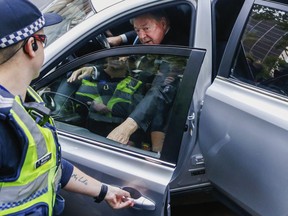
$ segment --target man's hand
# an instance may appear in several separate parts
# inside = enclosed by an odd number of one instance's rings
[[[175,78],[171,76],[167,76],[169,77],[166,77],[164,81],[164,85],[166,85],[170,84],[175,81]]]
[[[111,46],[118,46],[122,44],[122,40],[121,36],[113,36],[111,37],[107,37],[108,42],[110,45]]]
[[[67,82],[71,83],[77,80],[80,80],[84,78],[84,77],[91,76],[92,70],[93,72],[93,67],[83,67],[73,72],[69,78],[68,77]]]
[[[127,118],[122,124],[117,127],[112,131],[108,134],[107,138],[112,140],[117,141],[123,144],[127,144],[131,135],[138,129],[138,126],[136,122],[131,118]]]

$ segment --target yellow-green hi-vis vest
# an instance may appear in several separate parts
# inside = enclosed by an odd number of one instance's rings
[[[49,116],[46,122],[37,123],[41,120],[42,113],[36,112],[44,106],[39,103],[43,102],[41,98],[33,89],[29,87],[27,92],[36,102],[24,104],[21,100],[19,96],[13,96],[4,90],[0,90],[0,113],[8,118],[9,123],[13,125],[17,134],[23,141],[24,146],[21,160],[17,175],[13,180],[5,181],[1,180],[0,185],[0,215],[47,215],[52,216],[57,192],[62,172],[61,167],[61,150],[57,138],[53,121]]]
[[[132,97],[139,87],[141,86],[142,82],[136,79],[129,76],[128,76],[117,84],[116,88],[113,94],[110,99],[107,103],[107,107],[112,110],[113,106],[119,102],[122,102],[131,104],[132,102]],[[76,93],[76,95],[77,95],[80,100],[85,101],[89,101],[94,100],[98,102],[103,103],[101,96],[98,91],[97,87],[97,83],[95,82],[83,79],[80,87]],[[80,97],[82,97],[82,99],[79,98]]]

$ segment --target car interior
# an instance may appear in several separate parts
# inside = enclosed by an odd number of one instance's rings
[[[214,55],[213,71],[213,75],[212,80],[216,77],[222,56],[224,52],[227,43],[231,32],[235,22],[241,9],[244,2],[244,0],[237,0],[233,1],[227,0],[217,0],[213,2],[212,12],[214,18],[215,19],[211,21],[214,23],[213,27],[214,27],[213,31],[215,36],[213,46],[214,44],[214,51],[213,55]]]
[[[107,29],[100,34],[90,40],[85,44],[75,51],[75,55],[78,57],[104,48],[111,48],[107,40],[107,37],[112,36],[116,36],[134,30],[133,26],[130,21],[130,19],[143,13],[142,11],[137,13],[132,16],[127,17],[123,20],[121,19],[114,23]],[[191,8],[188,4],[178,5],[168,6],[163,9],[169,18],[170,24],[173,28],[173,30],[180,34],[184,34],[188,36],[190,35],[191,27]],[[158,8],[151,10],[151,9],[147,11],[151,12],[156,11],[160,9]]]

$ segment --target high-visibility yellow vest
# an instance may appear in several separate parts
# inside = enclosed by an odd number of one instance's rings
[[[132,104],[132,97],[139,87],[141,86],[142,82],[136,79],[129,76],[128,76],[117,84],[116,88],[113,94],[106,104],[109,109],[112,110],[113,106],[118,103],[121,102]],[[85,79],[82,79],[82,83],[78,90],[77,89],[76,95],[78,99],[84,102],[91,101],[93,100],[99,102],[99,103],[103,103],[101,96],[98,91],[97,86],[97,82],[90,81]],[[107,84],[107,88],[109,88],[109,84]]]
[[[0,215],[17,215],[20,213],[26,214],[37,211],[42,215],[47,215],[52,216],[55,202],[56,193],[58,189],[62,171],[61,166],[61,151],[53,121],[48,115],[47,121],[43,121],[44,115],[40,110],[48,109],[39,103],[43,102],[41,98],[30,86],[27,92],[36,102],[24,104],[21,100],[19,96],[13,96],[4,90],[0,90],[0,111],[1,115],[6,115],[9,121],[14,127],[16,132],[23,142],[22,145],[24,146],[21,161],[18,169],[18,173],[15,179],[7,181],[0,180]]]

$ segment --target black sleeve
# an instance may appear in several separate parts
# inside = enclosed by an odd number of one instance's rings
[[[61,163],[62,161],[62,173],[61,182],[60,180],[61,186],[62,188],[66,186],[66,185],[69,181],[73,172],[74,168],[74,167],[71,163],[66,160],[62,158]]]
[[[1,119],[0,122],[0,138],[1,136],[0,143],[0,180],[7,180],[12,179],[16,177],[18,168],[20,163],[21,163],[23,148],[23,142],[26,140],[20,139],[20,138],[11,125],[6,121]]]
[[[156,116],[160,116],[165,117],[167,111],[170,107],[172,103],[176,92],[176,88],[174,86],[170,85],[162,85],[158,86],[156,85],[149,90],[143,99],[136,107],[129,117],[136,121],[137,125],[145,131],[147,130],[153,120]],[[164,122],[166,121],[162,120],[160,121]]]
[[[131,31],[125,33],[125,34],[127,38],[128,41],[127,44],[133,44],[134,41],[137,36],[137,33],[133,30]]]
[[[152,86],[148,91],[140,103],[136,107],[130,115],[129,117],[136,121],[137,125],[145,131],[146,131],[153,121],[153,124],[158,131],[160,127],[164,128],[165,119],[175,97],[178,83],[178,79],[169,84],[165,84],[165,80],[167,77],[170,70],[169,64],[162,63],[160,67],[161,74],[155,76],[153,81]],[[164,122],[159,125],[155,124],[155,121]]]

